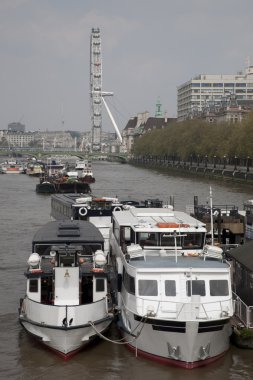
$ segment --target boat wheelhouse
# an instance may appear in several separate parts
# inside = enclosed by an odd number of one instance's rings
[[[114,317],[109,309],[110,305],[108,294],[107,280],[108,276],[107,256],[104,252],[104,240],[99,230],[92,224],[86,221],[74,221],[62,222],[54,221],[46,224],[35,234],[32,244],[32,253],[28,260],[28,267],[25,273],[27,280],[27,286],[26,295],[21,301],[19,313],[19,321],[26,331],[50,348],[54,350],[66,359],[71,356],[108,328]]]
[[[244,217],[237,206],[233,205],[212,205],[212,211],[210,205],[207,204],[203,205],[198,205],[198,198],[196,195],[194,198],[194,206],[192,210],[191,215],[205,224],[208,232],[207,241],[209,240],[211,243],[211,227],[213,224],[213,235],[216,243],[225,248],[231,248],[235,247],[242,242],[244,238],[245,230],[245,224]]]
[[[88,183],[94,183],[95,181],[95,177],[94,179],[92,168],[92,164],[90,160],[77,160],[76,163],[74,171],[77,173],[78,178],[79,178]]]
[[[122,210],[123,205],[119,201],[117,197],[98,197],[81,194],[71,193],[69,194],[55,194],[51,196],[51,217],[57,220],[87,220],[93,223],[101,232],[105,240],[105,252],[109,252],[109,238],[112,221],[112,212]]]
[[[231,332],[230,319],[233,314],[233,309],[230,272],[230,265],[223,260],[222,250],[214,246],[205,246],[206,229],[204,224],[186,213],[160,208],[132,208],[127,211],[113,212],[113,228],[110,242],[111,246],[111,260],[115,269],[118,273],[118,297],[119,319],[118,323],[124,337],[130,348],[141,355],[161,362],[188,368],[192,368],[205,365],[219,358],[228,350]]]

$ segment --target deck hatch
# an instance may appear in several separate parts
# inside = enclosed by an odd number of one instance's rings
[[[80,235],[80,230],[78,225],[76,224],[59,224],[58,228],[58,232],[57,236],[60,237],[69,237],[67,236],[75,237],[79,237]]]

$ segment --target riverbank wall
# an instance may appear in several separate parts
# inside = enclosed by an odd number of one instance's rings
[[[216,164],[216,165],[204,163],[192,162],[182,162],[172,161],[161,158],[149,158],[143,157],[133,158],[133,157],[127,162],[130,164],[136,166],[153,169],[170,174],[178,175],[183,176],[198,177],[202,177],[208,179],[219,180],[229,182],[227,181],[231,181],[240,183],[244,183],[250,186],[253,186],[253,170],[251,167],[226,165],[222,165]]]

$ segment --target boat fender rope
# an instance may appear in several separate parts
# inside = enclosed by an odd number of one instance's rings
[[[83,216],[87,215],[88,210],[87,209],[86,207],[81,207],[79,210],[79,215]]]

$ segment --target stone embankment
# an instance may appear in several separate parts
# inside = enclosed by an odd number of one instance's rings
[[[170,173],[179,174],[183,176],[200,176],[212,179],[218,179],[222,180],[247,183],[253,186],[253,168],[248,166],[244,166],[232,165],[207,163],[193,162],[174,161],[156,157],[154,158],[140,157],[136,158],[132,157],[129,161],[129,165],[130,164],[147,168],[151,168],[165,172]]]

